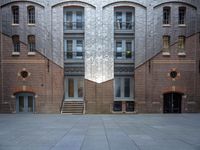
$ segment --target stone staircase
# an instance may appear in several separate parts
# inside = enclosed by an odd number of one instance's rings
[[[83,114],[84,112],[84,102],[82,101],[64,101],[62,106],[61,113],[64,114]]]

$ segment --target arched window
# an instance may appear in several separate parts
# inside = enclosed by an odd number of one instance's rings
[[[170,24],[171,10],[171,8],[169,7],[164,7],[163,10],[163,24]]]
[[[28,38],[28,47],[30,52],[35,52],[36,47],[35,44],[35,36],[33,35],[29,35]]]
[[[31,24],[35,24],[35,7],[33,6],[29,6],[27,7],[28,15],[28,23]]]
[[[14,52],[20,52],[20,46],[19,35],[13,35],[12,38],[13,43],[13,47],[14,49],[13,48]]]
[[[12,6],[12,15],[13,19],[12,20],[13,24],[19,24],[19,7],[17,6]]]

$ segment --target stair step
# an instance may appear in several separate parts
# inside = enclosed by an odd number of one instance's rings
[[[83,114],[84,106],[84,102],[80,101],[82,102],[78,101],[77,102],[75,101],[65,101],[63,102],[62,111],[61,112],[65,114]]]

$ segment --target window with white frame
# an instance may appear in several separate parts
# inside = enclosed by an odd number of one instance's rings
[[[180,25],[184,25],[185,23],[186,9],[185,7],[179,7],[179,23]]]
[[[35,24],[35,7],[33,6],[29,6],[27,7],[28,17],[28,24]]]
[[[122,40],[118,39],[120,40],[117,39],[115,42],[115,58],[118,59],[131,59],[133,58],[134,50],[134,44],[133,40]]]
[[[133,79],[130,77],[115,77],[115,99],[133,99]]]
[[[83,50],[84,44],[83,39],[66,39],[65,37],[64,42],[64,56],[65,60],[68,59],[83,59]]]
[[[119,8],[115,8],[115,29],[118,30],[133,30],[134,28],[134,9],[130,7],[117,7]]]
[[[64,8],[64,30],[83,30],[84,26],[84,9],[80,7],[81,8],[76,8],[70,7],[68,8]]]
[[[185,48],[185,36],[179,36],[178,39],[178,46],[179,50],[184,50]]]
[[[82,99],[83,97],[83,85],[84,81],[82,77],[68,77],[66,78],[65,79],[65,98],[68,99]]]
[[[170,24],[171,10],[171,8],[169,7],[164,7],[163,10],[163,24]]]
[[[166,35],[164,35],[163,38],[163,50],[167,50],[168,51],[170,47],[170,36]]]
[[[20,44],[19,35],[13,35],[12,37],[13,45],[13,49],[14,47],[13,51],[16,52],[20,52]]]
[[[12,6],[12,18],[13,16],[12,23],[15,24],[19,24],[19,6]]]
[[[28,47],[30,52],[35,52],[36,47],[35,42],[35,36],[33,35],[29,35],[28,38]]]

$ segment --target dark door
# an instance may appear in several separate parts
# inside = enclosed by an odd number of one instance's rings
[[[33,113],[34,111],[34,95],[32,94],[25,93],[21,93],[17,95],[16,98],[16,112],[19,113]]]
[[[182,94],[178,93],[166,93],[168,94],[164,94],[164,113],[181,113],[181,108]]]

